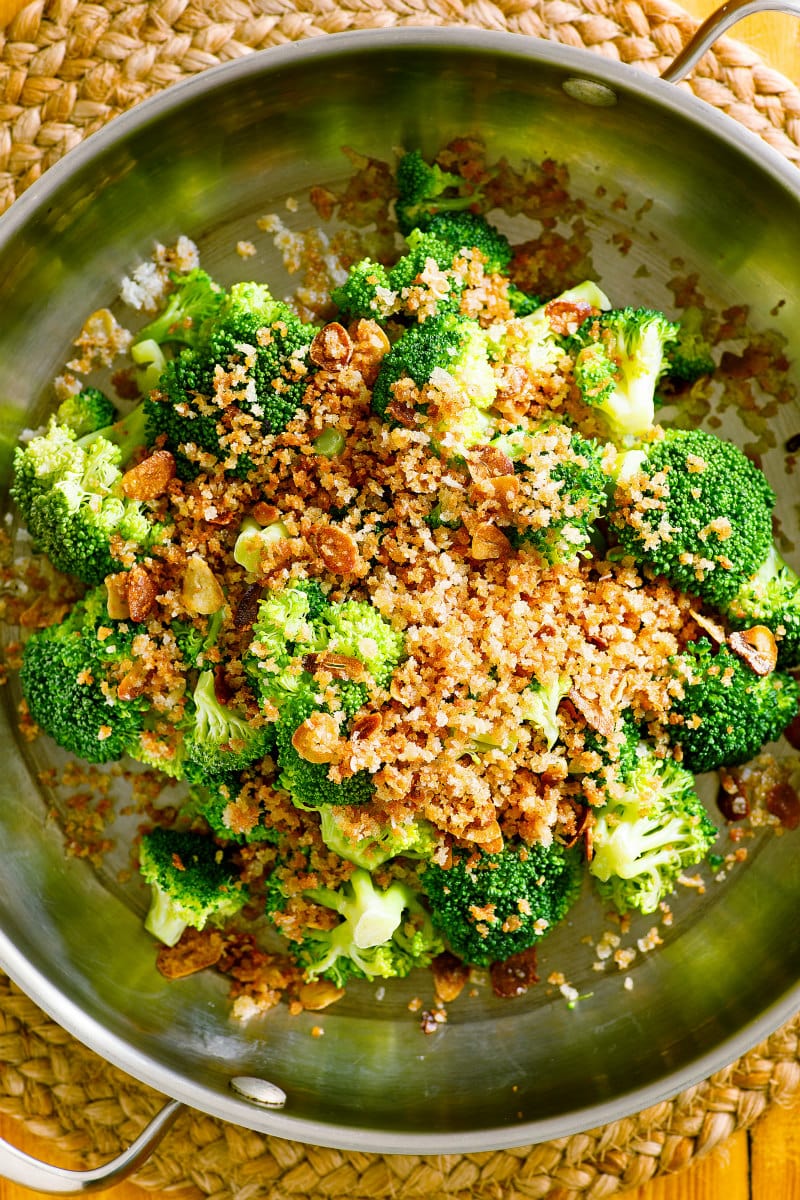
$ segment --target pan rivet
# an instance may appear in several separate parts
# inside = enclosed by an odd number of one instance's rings
[[[617,95],[611,88],[604,84],[593,80],[573,77],[565,80],[562,85],[563,90],[572,98],[584,104],[597,107],[610,107],[617,104]]]
[[[272,1108],[280,1108],[286,1104],[287,1098],[285,1091],[268,1081],[257,1077],[243,1076],[231,1078],[230,1083],[232,1090],[248,1101]]]

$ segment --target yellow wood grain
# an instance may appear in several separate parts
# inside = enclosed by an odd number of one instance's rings
[[[743,1132],[736,1135],[720,1150],[675,1176],[662,1178],[627,1194],[631,1200],[800,1200],[800,1107],[799,1103],[790,1109],[773,1107],[749,1135]],[[769,14],[748,19],[737,26],[733,36],[748,43],[769,65],[800,84],[800,22],[787,16]],[[0,1115],[0,1136],[33,1153],[66,1166],[65,1156],[54,1153],[52,1144],[28,1134],[19,1121]],[[133,1184],[123,1183],[107,1191],[108,1200],[168,1200],[167,1195],[145,1191]],[[0,1200],[25,1200],[32,1192],[0,1180]],[[707,15],[714,7],[713,0],[684,0],[684,6],[698,18]],[[23,6],[20,0],[0,0],[0,28]],[[170,1192],[169,1200],[189,1194]]]

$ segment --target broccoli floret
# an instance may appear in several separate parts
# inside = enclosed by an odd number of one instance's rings
[[[79,439],[113,424],[117,418],[116,408],[106,394],[96,387],[86,387],[78,393],[68,397],[61,402],[56,412],[56,422],[61,426],[68,428]]]
[[[215,613],[207,617],[205,632],[195,625],[176,620],[172,622],[171,629],[176,641],[181,657],[189,667],[200,669],[205,665],[205,653],[215,645],[226,616],[226,607],[224,606]]]
[[[158,439],[174,453],[178,477],[185,480],[192,480],[198,472],[198,465],[187,452],[190,448],[223,459],[227,456],[221,444],[217,417],[197,408],[197,397],[208,396],[213,390],[213,379],[198,351],[188,348],[166,363],[152,393],[145,402],[148,440],[154,442]]]
[[[674,387],[688,385],[705,375],[711,374],[716,368],[709,343],[703,331],[704,313],[700,308],[693,306],[686,309],[678,324],[677,338],[667,346],[665,381]]]
[[[475,322],[467,318],[448,314],[443,316],[435,315],[407,330],[384,358],[372,394],[372,409],[384,419],[390,419],[394,385],[403,379],[411,379],[421,393],[421,402],[417,410],[422,419],[422,425],[443,453],[461,455],[470,446],[489,441],[494,431],[494,422],[489,411],[497,393],[497,382],[489,355],[489,342],[485,331]]]
[[[421,884],[429,900],[434,925],[441,931],[453,952],[466,963],[483,966],[502,961],[534,945],[564,917],[580,891],[581,872],[579,854],[556,843],[546,846],[508,842],[498,854],[456,848],[453,853],[452,865],[446,868],[430,863],[421,875]]]
[[[352,600],[329,605],[316,581],[301,581],[296,584],[271,594],[260,602],[246,665],[261,697],[279,708],[287,697],[312,690],[309,656],[329,652],[333,655],[342,655],[362,663],[379,687],[386,687],[403,654],[404,640],[369,602]]]
[[[395,630],[369,602],[350,600],[328,606],[322,615],[324,623],[323,633],[326,638],[325,648],[332,652],[349,656],[362,662],[380,687],[387,687],[393,673],[403,654],[404,644],[403,635]]]
[[[92,586],[100,583],[107,576],[122,568],[111,552],[111,540],[114,535],[145,550],[161,538],[161,528],[149,519],[140,502],[126,498],[121,488],[123,469],[134,449],[143,443],[144,419],[141,408],[115,424],[77,439],[72,431],[52,417],[45,432],[15,450],[12,494],[35,544],[59,570]]]
[[[450,270],[458,258],[474,249],[485,258],[484,268],[486,273],[505,273],[510,262],[512,252],[506,237],[483,217],[470,213],[440,214],[432,219],[424,229],[415,228],[408,235],[408,250],[388,272],[388,283],[393,292],[402,296],[403,289],[410,287],[424,271],[427,263],[432,260],[441,271]],[[467,281],[459,274],[453,272],[450,282],[450,293],[445,297],[437,297],[436,313],[441,316],[447,311],[458,311],[461,295]],[[402,311],[403,305],[398,301],[398,308]]]
[[[595,525],[608,503],[607,481],[602,466],[602,450],[598,444],[572,432],[564,449],[553,450],[550,433],[546,427],[541,433],[528,435],[514,448],[514,435],[502,436],[493,444],[513,449],[512,458],[516,457],[516,472],[519,478],[531,474],[537,499],[535,519],[512,530],[511,541],[516,547],[530,546],[548,563],[569,562],[585,552],[593,538]],[[552,501],[546,498],[548,492],[540,492],[543,467],[549,480],[559,485],[557,495]]]
[[[505,272],[510,261],[511,250],[507,239],[483,217],[468,213],[434,216],[425,229],[415,228],[409,232],[407,252],[389,269],[369,259],[363,259],[351,267],[346,281],[332,291],[332,299],[345,319],[365,317],[384,323],[391,318],[425,321],[434,313],[439,316],[458,312],[466,281],[462,274],[452,270],[455,260],[463,253],[475,248],[484,256],[486,273]],[[424,304],[410,303],[408,289],[425,287],[424,273],[431,260],[441,272],[449,272],[449,289],[444,295],[439,291]]]
[[[637,495],[644,492],[645,505],[630,499],[630,485],[622,484],[615,499],[618,511],[611,517],[623,550],[682,590],[700,596],[723,611],[767,559],[772,546],[772,510],[776,499],[764,475],[735,445],[700,430],[671,430],[646,449],[644,460],[630,482]]]
[[[223,853],[213,840],[201,834],[161,827],[157,827],[142,837],[139,853],[139,867],[142,878],[152,887],[152,902],[145,921],[146,930],[166,945],[175,945],[187,926],[202,930],[210,919],[223,920],[237,913],[247,901],[248,893]]]
[[[307,687],[309,676],[302,668],[303,657],[324,647],[325,639],[319,632],[320,620],[328,605],[318,581],[297,581],[279,591],[272,592],[260,601],[256,620],[253,626],[251,645],[244,661],[249,676],[262,701],[280,707],[286,698]]]
[[[762,676],[755,673],[745,661],[724,646],[714,649],[708,638],[702,638],[687,646],[683,654],[670,660],[673,673],[682,683],[683,696],[673,701],[672,712],[683,720],[668,726],[669,737],[682,748],[684,766],[697,774],[743,763],[752,758],[764,744],[776,740],[797,714],[800,685],[789,675],[778,671]]]
[[[317,329],[304,323],[285,303],[274,299],[264,284],[248,282],[234,284],[223,298],[214,316],[202,324],[196,344],[167,363],[154,392],[146,403],[149,440],[160,436],[176,456],[179,476],[192,479],[199,469],[188,452],[190,446],[228,462],[232,456],[220,442],[223,405],[218,418],[205,411],[215,400],[215,383],[223,382],[227,401],[234,389],[237,407],[257,420],[265,437],[282,432],[301,407],[305,389],[313,367],[307,353]],[[236,475],[246,475],[251,468],[250,456],[243,453],[229,469]],[[239,369],[241,375],[232,381],[230,372]]]
[[[512,251],[507,237],[482,215],[469,212],[444,212],[432,217],[427,225],[428,233],[449,247],[453,253],[476,249],[485,259],[485,270],[487,274],[492,273],[506,274],[510,266]]]
[[[538,295],[525,293],[514,284],[509,284],[507,295],[509,305],[516,318],[527,317],[542,307],[542,299]]]
[[[551,326],[549,304],[558,305],[587,304],[599,312],[610,308],[610,300],[593,281],[585,281],[562,293],[546,305],[539,303],[530,308],[522,293],[518,293],[517,300],[521,309],[525,310],[507,322],[499,322],[489,328],[488,333],[492,352],[499,360],[513,353],[514,360],[524,364],[533,376],[545,369],[556,367],[568,353],[568,341]]]
[[[239,283],[232,286],[215,319],[204,328],[203,352],[213,365],[245,360],[252,347],[254,360],[250,373],[255,383],[256,403],[263,414],[264,433],[281,433],[300,408],[312,365],[307,354],[317,329],[304,323],[284,302],[275,300],[264,285],[253,283]],[[243,398],[242,407],[247,411],[252,410],[252,402]],[[249,348],[242,352],[242,344]]]
[[[558,720],[558,707],[562,700],[568,695],[572,685],[571,677],[563,673],[545,686],[535,679],[520,697],[520,709],[523,720],[531,724],[541,732],[545,739],[548,751],[554,747],[560,735]]]
[[[597,880],[600,894],[623,912],[633,908],[645,913],[654,912],[685,870],[703,860],[717,836],[716,830],[695,792],[693,775],[672,760],[659,758],[648,748],[641,746],[634,767],[625,780],[625,794],[596,811],[592,833],[593,855],[589,865],[590,874]]]
[[[391,305],[386,309],[387,314],[422,322],[434,315],[440,316],[458,313],[466,281],[464,277],[452,269],[458,250],[429,231],[415,229],[408,236],[408,252],[400,258],[389,271],[388,276],[390,288]],[[437,280],[435,296],[426,280],[430,262],[446,275],[448,286],[446,290],[441,287],[441,279]],[[428,290],[426,302],[422,305],[411,303],[411,288],[416,292],[423,287]]]
[[[778,648],[778,667],[790,668],[800,665],[800,578],[784,560],[777,549],[772,546],[764,562],[727,603],[726,614],[731,624],[740,629],[762,624],[775,634]]]
[[[331,299],[344,319],[348,321],[359,318],[368,318],[382,322],[394,311],[393,307],[394,295],[386,268],[382,264],[366,258],[354,264],[349,270],[346,281],[332,290]]]
[[[437,164],[429,165],[417,149],[404,155],[397,164],[396,177],[398,196],[396,202],[396,219],[400,231],[407,236],[414,228],[425,229],[433,216],[438,213],[463,211],[475,204],[478,197],[474,190],[467,190],[469,186],[461,176],[442,170]]]
[[[145,628],[126,621],[124,629],[117,626],[105,637],[98,635],[111,627],[107,613],[105,588],[99,587],[78,602],[61,623],[36,631],[25,644],[20,678],[22,689],[34,722],[65,750],[93,764],[114,761],[136,748],[149,704],[146,695],[123,701],[117,695],[116,684],[132,665],[131,642]]]
[[[309,979],[324,977],[342,987],[351,978],[373,979],[405,976],[413,969],[429,965],[434,957],[442,951],[443,945],[434,929],[429,915],[412,889],[397,880],[384,890],[379,890],[367,870],[357,868],[347,882],[338,889],[318,888],[303,892],[307,898],[334,910],[342,916],[342,920],[332,931],[310,930],[303,941],[298,956]]]
[[[356,837],[353,833],[353,815],[344,807],[337,805],[320,808],[320,834],[327,847],[346,860],[368,871],[372,871],[392,858],[400,856],[425,859],[429,859],[438,843],[435,827],[422,818],[412,818],[398,825],[387,820],[378,833],[372,836]]]
[[[202,671],[193,692],[194,709],[191,726],[185,740],[185,753],[194,768],[209,777],[240,771],[270,752],[273,742],[271,726],[254,727],[247,718],[219,702],[216,696],[213,670]]]
[[[283,838],[271,822],[270,815],[262,801],[248,791],[247,783],[240,772],[210,777],[201,773],[196,776],[191,763],[186,770],[189,776],[191,806],[206,821],[215,836],[225,841],[241,844],[264,842],[278,846]]]
[[[663,313],[643,308],[629,308],[608,311],[585,321],[569,344],[575,353],[575,380],[584,402],[602,413],[614,438],[639,437],[653,427],[655,413],[655,388],[666,367],[666,353],[678,335],[678,325],[666,319]]]
[[[295,747],[297,730],[317,713],[331,716],[329,709],[307,685],[284,703],[276,726],[277,759],[280,770],[279,785],[290,794],[293,802],[301,808],[316,809],[331,805],[356,805],[366,803],[372,798],[374,787],[369,772],[362,770],[339,781],[332,780],[329,776],[333,753],[328,757],[324,749],[314,753],[315,762],[302,756]],[[364,684],[339,683],[340,698],[344,715],[340,732],[345,735],[354,714],[363,706],[367,698]]]
[[[328,605],[316,584],[276,592],[261,602],[246,665],[263,702],[279,711],[276,736],[280,783],[298,807],[317,808],[329,804],[363,804],[374,794],[370,774],[363,770],[338,782],[329,778],[335,747],[326,746],[348,732],[353,718],[367,701],[369,677],[378,687],[386,686],[403,653],[404,640],[367,602],[351,601]],[[315,762],[297,752],[305,743],[298,731],[308,721],[326,730],[321,754],[313,753]],[[340,714],[333,713],[314,682],[314,671],[331,669]],[[353,660],[365,668],[363,680],[349,678]],[[341,678],[339,659],[351,660],[351,665]]]
[[[411,319],[423,322],[434,312],[439,315],[458,311],[466,281],[450,269],[457,253],[449,243],[440,240],[431,233],[413,230],[409,236],[409,250],[388,270],[380,264],[366,258],[352,267],[344,284],[332,291],[332,298],[344,319],[368,318],[384,324],[391,318],[400,321]],[[431,292],[425,305],[410,303],[408,288],[425,289],[424,274],[431,259],[441,271],[449,271],[449,288],[444,295],[438,289],[435,298]]]
[[[201,338],[204,323],[216,315],[224,298],[224,290],[201,268],[195,268],[184,274],[171,272],[170,277],[172,288],[167,297],[165,307],[154,319],[137,332],[134,344],[151,341],[159,345],[166,342],[177,342],[189,346],[195,346]]]

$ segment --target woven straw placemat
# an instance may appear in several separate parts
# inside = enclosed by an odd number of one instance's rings
[[[185,1111],[149,1160],[132,1178],[143,1188],[159,1190],[188,1188],[188,1196],[261,1200],[477,1200],[599,1200],[650,1181],[656,1175],[677,1170],[715,1149],[738,1130],[751,1126],[773,1103],[787,1103],[800,1094],[800,1015],[750,1053],[698,1085],[639,1114],[578,1135],[513,1150],[437,1156],[379,1155],[308,1146],[251,1132],[193,1111]],[[159,1108],[164,1099],[79,1045],[0,973],[0,1108],[74,1158],[74,1166],[92,1167],[106,1161],[130,1143]]]
[[[70,0],[34,0],[0,34],[0,213],[68,149],[120,112],[173,83],[227,59],[302,38],[371,26],[463,24],[527,34],[586,48],[655,74],[665,69],[696,27],[696,21],[667,0],[253,0],[106,0],[106,4]],[[309,1147],[249,1132],[195,1112],[186,1112],[135,1179],[141,1187],[206,1197],[325,1200],[413,1200],[598,1200],[684,1166],[758,1119],[772,1103],[788,1102],[800,1095],[800,1015],[756,1049],[706,1081],[638,1115],[580,1135],[510,1151],[436,1157],[382,1156]],[[126,1147],[161,1106],[162,1098],[82,1047],[0,974],[0,1108],[85,1167],[98,1165]],[[685,85],[800,165],[800,91],[740,42],[722,38]]]

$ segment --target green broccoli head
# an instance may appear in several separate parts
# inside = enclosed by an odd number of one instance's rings
[[[64,749],[89,762],[96,763],[115,761],[134,748],[143,729],[149,701],[146,695],[124,701],[117,696],[116,679],[121,666],[131,659],[131,642],[144,627],[128,623],[122,629],[108,620],[105,588],[99,587],[74,606],[63,622],[34,632],[25,645],[20,677],[22,689],[31,715],[38,726]]]
[[[181,478],[193,478],[198,468],[191,455],[198,449],[228,463],[232,454],[220,443],[222,413],[233,391],[237,408],[256,419],[265,437],[283,432],[300,408],[313,366],[307,354],[317,329],[305,324],[284,302],[275,300],[264,284],[246,282],[234,284],[221,299],[212,316],[203,321],[193,345],[168,362],[146,406],[149,440],[160,437],[176,457]],[[236,475],[246,475],[252,466],[249,455],[241,454],[229,470]],[[214,405],[220,380],[226,384],[218,416],[208,412],[209,404]],[[231,371],[242,369],[234,382]]]
[[[215,837],[227,842],[242,844],[262,842],[277,846],[282,840],[282,833],[276,828],[262,794],[265,790],[253,786],[246,774],[238,773],[210,776],[188,764],[187,771],[192,809],[205,820]]]
[[[199,676],[193,695],[193,711],[191,724],[185,738],[185,754],[194,769],[204,776],[211,777],[239,771],[268,754],[273,746],[273,732],[270,726],[254,727],[245,716],[232,710],[217,699],[215,688],[215,673],[211,670],[204,670]]]
[[[413,890],[397,880],[382,891],[367,871],[358,867],[340,889],[317,888],[303,892],[307,898],[336,911],[343,920],[330,931],[310,930],[301,944],[298,956],[310,979],[326,977],[340,987],[353,977],[365,979],[403,977],[417,967],[427,966],[444,947],[426,910]]]
[[[366,601],[349,600],[327,606],[322,615],[323,623],[319,633],[326,638],[325,649],[354,658],[363,663],[379,687],[387,687],[394,671],[403,656],[404,646],[404,636],[391,626],[372,604]]]
[[[147,421],[147,436],[151,443],[159,441],[174,453],[179,479],[190,480],[196,476],[198,467],[192,456],[196,450],[211,455],[218,459],[223,459],[227,456],[221,443],[218,417],[208,413],[205,406],[198,408],[198,397],[207,396],[213,389],[213,372],[210,378],[205,363],[197,350],[186,348],[167,362],[154,390],[144,402]]]
[[[723,610],[767,559],[772,546],[772,512],[775,496],[762,472],[735,445],[700,430],[671,430],[647,449],[641,468],[617,492],[612,522],[623,550],[682,590],[701,596],[711,605]]]
[[[160,345],[166,342],[179,343],[190,346],[196,345],[201,338],[204,324],[215,317],[224,299],[224,290],[201,268],[195,268],[184,274],[176,272],[170,273],[171,289],[167,296],[164,308],[154,319],[138,331],[135,338],[135,344],[152,341]]]
[[[639,437],[652,428],[655,415],[655,388],[665,369],[667,351],[678,335],[678,326],[666,318],[663,313],[648,309],[628,307],[605,312],[584,322],[570,343],[575,355],[575,380],[584,402],[602,414],[614,438]]]
[[[450,243],[437,237],[432,231],[415,229],[408,235],[408,250],[390,269],[388,276],[392,299],[390,313],[400,318],[410,318],[420,321],[429,320],[431,315],[441,316],[458,313],[466,282],[462,275],[453,270],[453,264],[458,252]],[[448,285],[445,290],[441,275],[437,276],[435,296],[428,281],[429,266],[431,262],[446,276]],[[421,289],[428,289],[427,302],[421,306],[411,303],[412,287],[416,293]]]
[[[283,703],[276,726],[277,761],[280,770],[279,784],[291,797],[294,804],[301,808],[316,809],[331,805],[357,805],[366,803],[373,797],[374,787],[370,774],[363,770],[339,780],[330,779],[330,772],[335,752],[327,748],[328,742],[346,736],[353,717],[367,700],[366,687],[361,683],[339,682],[337,688],[340,707],[337,720],[329,705],[321,700],[309,678],[301,689]],[[309,740],[322,742],[318,750],[309,750],[306,745]],[[310,739],[303,736],[307,730],[313,731]]]
[[[434,313],[439,316],[458,313],[466,281],[463,275],[453,270],[454,262],[462,253],[475,249],[484,257],[486,273],[506,271],[511,257],[511,250],[507,239],[483,217],[469,213],[439,214],[431,220],[425,229],[415,228],[408,233],[408,251],[388,270],[381,264],[366,258],[350,267],[346,281],[332,291],[332,298],[344,319],[363,317],[385,323],[389,318],[427,320]],[[425,305],[410,302],[408,289],[425,288],[426,270],[431,260],[441,272],[448,272],[449,288],[443,294],[439,275],[435,297],[431,292]]]
[[[262,702],[279,713],[275,737],[281,784],[300,808],[318,808],[328,805],[364,804],[374,791],[369,773],[362,771],[336,782],[329,777],[334,754],[321,756],[307,749],[307,733],[316,722],[324,734],[325,745],[347,735],[352,720],[369,698],[369,685],[386,687],[403,653],[404,639],[369,603],[353,600],[329,605],[316,582],[288,587],[261,600],[246,665]],[[318,669],[331,675],[328,700],[324,699],[314,677]]]
[[[282,432],[300,408],[312,366],[307,354],[317,330],[303,322],[284,302],[275,300],[264,285],[253,283],[237,283],[232,286],[214,319],[204,326],[202,351],[210,368],[247,358],[252,348],[254,359],[250,372],[255,384],[256,399],[243,398],[243,407],[262,419],[265,433],[276,434]]]
[[[682,749],[684,766],[697,774],[743,763],[755,756],[763,745],[777,739],[797,714],[800,686],[790,675],[777,671],[762,676],[755,673],[746,662],[723,645],[715,650],[708,638],[702,638],[687,646],[683,654],[670,660],[672,672],[682,685],[682,697],[674,699],[672,713],[682,720],[668,725],[669,736]]]
[[[512,253],[508,238],[482,215],[469,212],[458,211],[437,213],[427,223],[427,233],[449,247],[452,255],[464,251],[476,250],[485,258],[485,272],[507,274],[510,265]]]
[[[94,387],[86,387],[76,394],[67,397],[59,405],[55,415],[57,424],[70,430],[78,439],[101,430],[115,422],[117,418],[116,407],[104,392]]]
[[[677,337],[667,346],[665,380],[673,388],[688,386],[704,376],[713,373],[716,367],[711,351],[711,347],[703,329],[705,315],[700,308],[693,306],[685,310],[678,324]]]
[[[201,931],[209,920],[223,921],[237,913],[247,901],[248,893],[225,854],[210,837],[200,834],[161,827],[157,827],[142,837],[139,853],[139,867],[142,878],[152,888],[152,900],[145,922],[146,930],[166,945],[175,945],[188,925]]]
[[[346,280],[331,291],[331,298],[343,319],[349,321],[360,318],[371,319],[383,323],[394,310],[396,295],[391,286],[387,270],[381,263],[365,258],[350,267]]]
[[[570,562],[585,552],[595,536],[595,528],[608,503],[607,481],[602,466],[602,450],[598,444],[573,432],[565,443],[554,442],[546,428],[523,439],[525,453],[517,457],[515,466],[518,479],[531,479],[535,500],[535,509],[531,520],[519,524],[512,532],[511,541],[516,546],[530,546],[548,563]],[[553,495],[542,484],[543,466],[548,479],[558,486]],[[508,438],[502,438],[495,444],[508,444]]]
[[[800,665],[800,578],[784,560],[776,548],[772,546],[766,558],[754,575],[747,579],[727,603],[726,614],[730,622],[737,630],[763,624],[775,634],[778,649],[778,667],[791,668]]]
[[[35,544],[59,570],[93,586],[122,567],[110,550],[114,535],[144,550],[160,540],[162,529],[148,517],[140,502],[126,498],[121,488],[124,463],[143,430],[137,417],[131,417],[115,426],[92,432],[79,441],[71,430],[52,417],[45,431],[14,452],[14,477],[11,493]]]
[[[593,855],[588,867],[601,894],[622,912],[632,908],[647,914],[656,911],[663,898],[672,891],[681,873],[705,858],[718,833],[696,794],[692,774],[670,759],[661,759],[642,745],[635,765],[625,779],[625,793],[621,799],[614,799],[596,812],[592,833]]]
[[[404,640],[369,602],[352,600],[329,604],[316,581],[299,581],[293,585],[272,593],[260,602],[250,649],[244,663],[262,700],[280,709],[285,701],[296,695],[313,693],[312,678],[314,668],[326,665],[315,657],[326,653],[344,656],[361,664],[378,687],[386,687],[404,652]],[[367,696],[359,683],[357,695]]]
[[[479,197],[461,176],[443,170],[436,164],[429,165],[418,150],[412,150],[399,160],[396,172],[396,181],[398,192],[396,203],[396,219],[400,231],[407,236],[414,228],[425,229],[434,214],[444,212],[456,212],[469,209]]]
[[[580,311],[595,310],[599,312],[610,308],[610,300],[593,281],[587,280],[561,293],[545,305],[512,288],[509,294],[511,305],[517,315],[509,321],[497,323],[489,328],[488,334],[493,353],[500,359],[505,359],[513,351],[514,362],[519,362],[534,376],[559,366],[569,353],[570,342],[551,325],[551,313],[567,307],[581,306]]]
[[[579,893],[581,877],[579,854],[556,843],[549,846],[507,843],[499,855],[457,848],[453,853],[452,865],[446,868],[430,863],[421,875],[421,884],[428,898],[434,925],[441,931],[453,952],[466,963],[483,966],[502,961],[534,945],[564,917]]]
[[[328,609],[327,601],[317,580],[296,582],[280,590],[271,592],[260,601],[256,620],[253,625],[251,644],[243,662],[261,701],[280,708],[285,699],[306,687],[308,676],[301,664],[304,656],[324,648],[325,641],[319,631],[322,615]]]
[[[382,419],[391,419],[391,405],[396,385],[404,379],[411,379],[418,389],[426,389],[417,412],[422,422],[422,426],[445,455],[462,455],[469,447],[489,441],[495,431],[495,423],[489,411],[497,394],[497,382],[491,361],[489,340],[486,333],[474,320],[452,314],[433,316],[407,330],[384,358],[372,394],[372,408]]]
[[[320,834],[327,847],[346,860],[368,871],[373,871],[390,859],[401,856],[428,860],[439,842],[435,827],[422,818],[413,818],[396,824],[385,818],[377,833],[360,836],[353,832],[358,823],[358,809],[354,814],[345,806],[331,805],[320,808]]]

